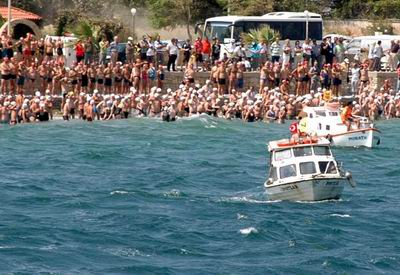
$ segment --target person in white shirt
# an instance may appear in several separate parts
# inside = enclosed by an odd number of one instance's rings
[[[169,58],[167,66],[167,70],[170,71],[172,65],[172,70],[176,72],[175,63],[178,55],[179,49],[177,45],[177,41],[174,37],[168,45],[167,44],[167,49],[169,56]]]
[[[156,51],[154,45],[154,43],[150,40],[152,39],[149,39],[148,44],[148,48],[146,54],[146,59],[149,63],[153,63],[155,59]]]
[[[302,47],[303,61],[305,61],[309,62],[312,56],[312,46],[309,39],[306,39],[303,44]]]
[[[283,48],[283,67],[288,64],[290,63],[291,53],[292,55],[292,49],[290,44],[290,40],[288,39],[286,39]]]
[[[164,55],[166,48],[166,46],[161,42],[160,37],[161,36],[158,36],[154,43],[154,47],[156,51],[156,59],[157,65],[163,65],[164,63]]]
[[[271,58],[273,63],[278,62],[279,62],[280,57],[281,53],[281,48],[279,42],[279,38],[277,38],[271,45],[270,49],[271,53]]]
[[[379,40],[374,48],[372,55],[373,54],[374,61],[373,70],[376,71],[380,71],[381,67],[381,58],[382,58],[384,54],[383,53],[383,49],[381,45],[381,40],[380,42]]]
[[[358,89],[360,78],[360,69],[357,63],[356,62],[353,66],[353,67],[351,70],[351,89],[353,94],[356,95],[358,91]]]

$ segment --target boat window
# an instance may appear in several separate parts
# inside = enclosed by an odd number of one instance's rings
[[[325,117],[326,116],[326,112],[324,111],[315,111],[316,115],[317,116],[321,116]]]
[[[284,166],[279,169],[280,174],[280,178],[282,179],[290,177],[295,177],[297,174],[296,166],[294,164],[290,165]]]
[[[276,167],[272,167],[270,171],[270,173],[269,177],[272,178],[273,181],[276,181],[278,179],[277,175],[277,171]]]
[[[328,146],[316,146],[312,147],[314,148],[314,154],[320,156],[330,156],[331,154],[330,150]]]
[[[290,159],[292,156],[291,149],[285,149],[287,150],[277,151],[275,153],[275,161],[279,161],[287,159]]]
[[[326,125],[326,130],[330,130],[330,125]]]
[[[338,116],[338,112],[329,112],[329,115],[332,116]]]
[[[337,172],[336,166],[335,165],[333,161],[328,162],[320,161],[322,162],[318,162],[319,168],[321,173],[328,174],[336,174]]]
[[[311,156],[312,154],[312,152],[311,147],[300,147],[296,148],[293,148],[295,158],[296,157]]]
[[[300,163],[299,168],[300,166],[300,174],[305,175],[311,174],[315,174],[316,172],[316,168],[314,162],[302,162],[304,163]]]

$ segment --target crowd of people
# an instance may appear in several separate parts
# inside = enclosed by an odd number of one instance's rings
[[[151,38],[144,38],[135,45],[130,37],[125,48],[125,59],[118,52],[119,37],[115,37],[111,43],[101,40],[98,56],[91,38],[76,43],[76,62],[70,67],[65,66],[64,46],[61,40],[54,41],[50,38],[36,40],[30,33],[15,43],[5,33],[1,37],[2,58],[0,66],[1,75],[0,122],[12,124],[51,120],[60,113],[64,120],[76,119],[97,120],[125,119],[131,117],[159,117],[166,121],[173,121],[178,117],[206,114],[227,119],[241,119],[248,122],[263,121],[283,123],[287,119],[294,119],[304,106],[320,106],[327,102],[339,102],[349,86],[354,104],[353,113],[357,116],[365,116],[371,119],[400,117],[400,96],[397,85],[388,80],[378,89],[373,88],[368,74],[370,66],[367,60],[362,63],[358,60],[351,62],[337,50],[328,50],[323,47],[331,41],[323,41],[318,54],[313,42],[307,39],[302,46],[300,54],[292,55],[291,42],[287,40],[282,48],[277,40],[266,49],[266,54],[249,59],[242,55],[244,45],[239,43],[232,51],[232,56],[219,57],[215,51],[219,40],[197,39],[192,47],[189,40],[179,47],[177,39],[172,39],[168,44],[162,43],[158,36],[153,43]],[[175,64],[179,51],[183,51],[182,83],[175,87],[165,87],[166,70],[176,70]],[[246,84],[245,71],[256,70],[259,75],[259,85],[255,87]],[[204,82],[197,78],[197,73],[200,69],[209,72],[209,79]],[[256,45],[251,45],[250,52],[259,54]],[[168,62],[164,62],[165,54],[160,51],[168,51]],[[108,50],[111,56],[109,61],[104,55]],[[61,101],[61,106],[56,109],[57,101]],[[300,46],[295,42],[295,49]]]

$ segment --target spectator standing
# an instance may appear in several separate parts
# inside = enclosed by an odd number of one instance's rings
[[[82,45],[81,40],[78,40],[75,46],[76,55],[76,59],[77,63],[80,63],[84,58],[85,54],[85,50],[83,44]]]
[[[279,42],[279,38],[275,38],[277,39],[271,44],[271,59],[273,63],[278,62],[279,62],[281,53],[281,48]]]
[[[176,72],[175,63],[178,55],[179,49],[177,45],[177,41],[174,37],[169,44],[167,46],[167,50],[169,54],[169,58],[167,66],[167,70],[170,71],[172,65],[172,70]]]
[[[378,41],[373,50],[373,55],[374,61],[373,70],[376,71],[380,71],[381,67],[381,59],[383,56],[383,49],[381,45],[381,41]]]
[[[161,42],[160,36],[157,36],[157,38],[154,43],[154,47],[156,51],[156,62],[157,66],[159,65],[163,65],[164,63],[164,55],[166,46]]]
[[[109,43],[104,36],[103,38],[99,43],[99,63],[100,65],[104,65],[106,61],[107,49],[109,45]]]
[[[358,91],[358,88],[360,80],[360,69],[357,63],[354,63],[353,67],[351,70],[351,90],[353,95],[356,95]]]
[[[142,40],[139,41],[140,53],[140,57],[141,61],[146,61],[147,57],[148,43],[146,36],[144,35],[142,39]]]
[[[185,43],[184,43],[182,48],[183,50],[183,66],[187,67],[188,64],[190,59],[192,50],[192,46],[190,42],[190,39],[187,39]]]
[[[126,62],[130,64],[134,62],[135,60],[135,48],[133,43],[133,39],[132,37],[128,37],[128,40],[126,44],[125,50],[126,58]]]
[[[149,37],[147,45],[148,45],[148,47],[146,53],[146,61],[150,63],[153,63],[155,59],[156,51],[153,43],[151,37]]]
[[[302,46],[302,51],[303,61],[305,61],[309,63],[311,59],[312,55],[312,45],[310,44],[310,40],[307,38],[304,42]]]
[[[209,41],[207,36],[203,39],[202,44],[202,54],[204,65],[204,69],[207,70],[209,69],[209,62],[211,54],[211,43]]]
[[[391,46],[389,56],[389,65],[390,71],[395,71],[397,70],[398,60],[399,44],[399,40],[395,41],[391,41]]]
[[[84,62],[85,64],[89,64],[92,63],[93,59],[94,49],[94,45],[91,37],[88,37],[84,45],[85,51]]]
[[[283,61],[282,59],[283,67],[284,67],[289,64],[290,64],[290,61],[292,53],[292,49],[290,44],[290,40],[288,39],[286,39],[283,48]]]
[[[119,38],[118,36],[115,36],[113,42],[110,43],[111,60],[111,63],[114,64],[118,61],[118,54]]]
[[[202,65],[203,61],[202,50],[203,50],[202,41],[200,37],[198,37],[194,44],[195,51],[196,55],[196,61],[198,66],[200,67]]]
[[[215,62],[219,60],[220,58],[221,46],[219,41],[218,38],[214,38],[213,40],[212,49],[212,63],[215,64]]]

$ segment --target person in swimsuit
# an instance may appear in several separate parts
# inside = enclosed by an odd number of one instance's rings
[[[101,65],[97,67],[96,72],[97,78],[96,89],[101,93],[103,93],[104,85],[104,65],[101,64]]]
[[[112,85],[112,78],[113,72],[112,67],[112,63],[108,63],[107,67],[104,70],[104,74],[105,80],[104,87],[105,87],[104,91],[106,94],[110,94],[111,93]]]
[[[219,95],[223,95],[225,94],[226,84],[226,78],[227,74],[226,71],[225,62],[223,61],[221,61],[217,71],[217,76],[218,86],[217,84],[218,89],[218,93]]]
[[[149,86],[148,69],[149,67],[148,63],[145,62],[143,65],[141,73],[141,92],[145,94],[149,93],[148,92]]]
[[[10,72],[11,68],[9,58],[4,56],[3,61],[0,65],[1,77],[1,92],[4,94],[6,94],[10,80]]]

